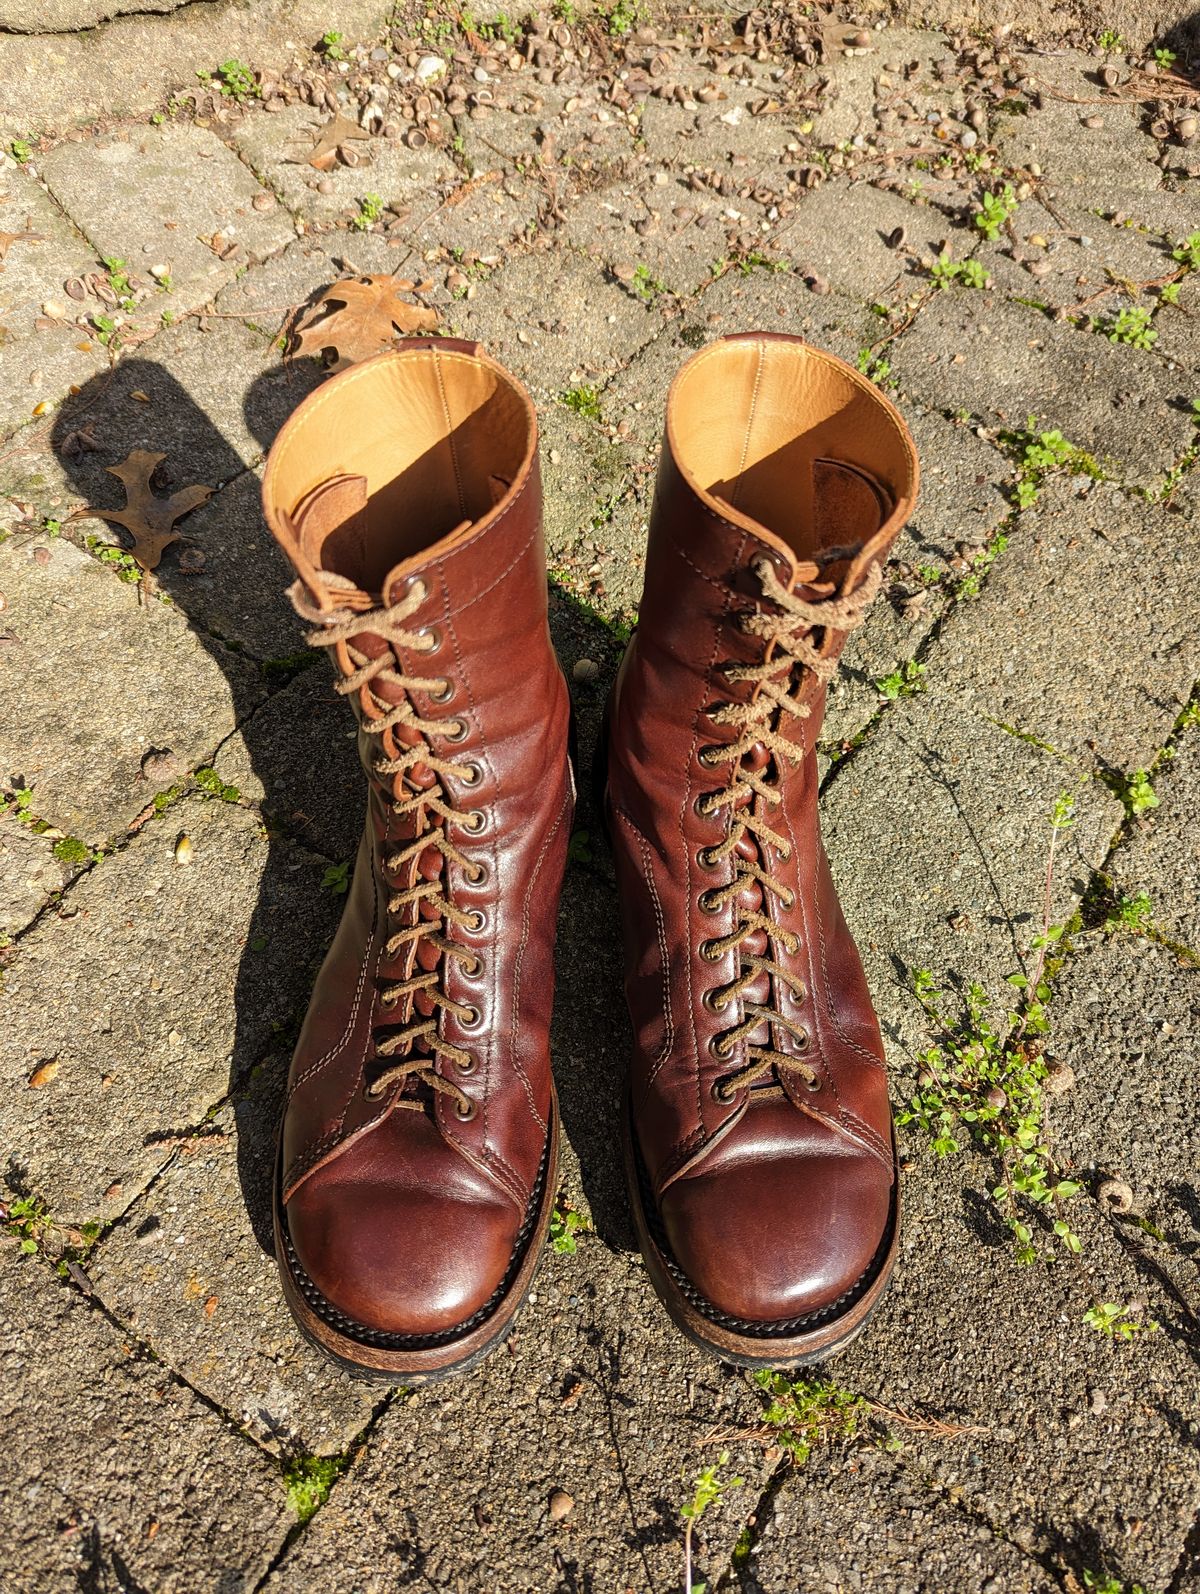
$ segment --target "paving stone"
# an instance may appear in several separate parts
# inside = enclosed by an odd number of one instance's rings
[[[169,296],[147,291],[176,314],[203,305],[250,260],[273,253],[293,235],[292,221],[281,208],[258,212],[251,202],[262,191],[245,165],[209,130],[196,125],[166,123],[161,126],[124,129],[80,143],[66,142],[39,159],[39,169],[52,193],[103,257],[124,258],[131,273],[144,277],[159,263],[169,268],[171,287]],[[202,239],[220,233],[241,245],[238,259],[223,260]],[[130,192],[137,192],[138,204],[129,204]]]
[[[17,1256],[8,1245],[0,1254],[0,1317],[3,1321],[0,1429],[4,1435],[6,1463],[0,1485],[0,1540],[5,1546],[0,1585],[8,1593],[90,1588],[107,1593],[135,1587],[176,1594],[199,1588],[238,1590],[257,1586],[294,1523],[277,1467],[111,1325],[77,1290],[59,1280],[37,1259]]]
[[[1022,514],[1007,549],[992,568],[983,602],[961,606],[940,637],[937,666],[951,675],[961,702],[1047,742],[1085,766],[1124,772],[1146,767],[1165,741],[1200,672],[1200,604],[1189,550],[1200,526],[1187,499],[1180,500],[1176,514],[1088,478],[1058,478],[1042,488],[1034,508]]]
[[[656,334],[662,321],[659,313],[608,279],[598,265],[575,256],[540,251],[517,257],[481,284],[476,298],[452,306],[447,319],[452,332],[478,340],[529,387],[538,401],[557,397],[571,385],[601,383]]]
[[[1200,1134],[1192,1086],[1192,1068],[1200,1022],[1200,969],[1183,966],[1173,953],[1147,939],[1125,933],[1089,943],[1068,965],[1054,999],[1052,1054],[1074,1070],[1076,1084],[1055,1111],[1056,1137],[1070,1150],[1077,1166],[1097,1175],[1123,1178],[1133,1189],[1138,1208],[1164,1228],[1186,1213],[1186,1197],[1200,1161]]]
[[[1194,819],[1200,808],[1200,737],[1194,725],[1180,736],[1173,759],[1154,772],[1154,788],[1161,805],[1141,815],[1111,860],[1109,873],[1120,890],[1131,896],[1144,889],[1151,895],[1153,924],[1170,938],[1200,952],[1200,839]]]
[[[224,781],[232,783],[250,800],[261,803],[268,814],[324,858],[353,863],[365,816],[366,782],[357,753],[354,717],[345,699],[336,693],[328,662],[304,646],[299,620],[294,617],[293,656],[301,673],[241,725],[216,754],[215,766]]]
[[[1045,178],[1062,198],[1087,191],[1092,204],[1113,190],[1154,191],[1161,186],[1161,173],[1155,164],[1159,151],[1158,143],[1141,130],[1142,108],[1129,102],[1072,103],[1072,99],[1097,102],[1104,95],[1096,76],[1100,63],[1090,54],[1067,51],[1016,56],[1014,64],[1041,93],[1042,105],[1026,114],[997,118],[992,135],[1003,161],[1010,166],[1039,165]],[[1102,125],[1090,128],[1086,122],[1098,115]]]
[[[1083,1247],[1080,1257],[1019,1267],[988,1192],[996,1181],[995,1165],[968,1152],[937,1160],[910,1127],[900,1138],[912,1159],[904,1177],[905,1216],[896,1275],[868,1333],[839,1357],[831,1371],[839,1387],[855,1390],[896,1411],[986,1430],[949,1437],[889,1422],[908,1465],[956,1507],[1026,1552],[1081,1572],[1106,1567],[1123,1582],[1166,1589],[1200,1500],[1200,1456],[1187,1429],[1200,1391],[1190,1311],[1152,1271],[1138,1266],[1093,1203],[1081,1194],[1068,1210]],[[1138,1320],[1157,1320],[1162,1331],[1128,1342],[1103,1336],[1082,1320],[1096,1301],[1141,1302]],[[1059,1156],[1073,1156],[1066,1129],[1054,1138]],[[1039,1242],[1048,1252],[1053,1237],[1039,1231]]]
[[[1178,403],[1178,381],[1155,354],[1111,343],[1102,336],[1059,325],[1031,310],[973,291],[938,294],[919,314],[913,326],[888,349],[894,375],[903,391],[922,403],[945,412],[961,407],[1009,426],[1024,426],[1028,413],[1035,413],[1042,427],[1059,428],[1069,440],[1109,461],[1126,481],[1144,483],[1155,481],[1189,446],[1192,427]]]
[[[262,688],[254,668],[213,641],[200,642],[174,607],[152,599],[139,605],[137,588],[119,581],[113,572],[67,541],[19,538],[0,546],[0,582],[8,600],[6,628],[16,640],[0,650],[0,695],[9,707],[0,730],[0,769],[33,789],[31,811],[65,833],[94,843],[122,831],[156,790],[142,777],[141,762],[151,750],[171,749],[182,771],[203,761],[233,729],[237,719],[262,697]]]
[[[107,353],[70,320],[70,313],[80,308],[63,290],[67,279],[99,269],[93,250],[67,221],[41,185],[26,170],[9,168],[0,170],[0,224],[5,232],[34,235],[27,239],[16,237],[4,251],[0,288],[0,432],[7,432],[30,418],[38,404],[55,400],[73,383],[80,383],[107,363]],[[59,309],[61,319],[47,318],[43,306]]]
[[[194,572],[181,566],[178,548],[167,549],[157,575],[158,584],[195,626],[268,663],[268,684],[305,652],[298,620],[285,594],[295,577],[264,523],[261,505],[261,480],[258,471],[245,471],[186,521],[187,557],[194,561],[198,552],[204,555],[203,568]]]
[[[303,1338],[284,1302],[272,1248],[271,1185],[276,1127],[282,1109],[288,1057],[279,1054],[256,1073],[247,1091],[205,1123],[203,1137],[183,1144],[179,1156],[88,1258],[87,1275],[108,1308],[189,1383],[262,1441],[280,1445],[285,1453],[324,1454],[343,1452],[369,1420],[384,1392],[339,1370]]]
[[[620,440],[609,436],[595,421],[574,413],[561,404],[544,405],[540,418],[540,454],[544,501],[544,526],[548,561],[551,567],[572,569],[578,565],[579,545],[597,541],[607,544],[605,519],[615,499],[625,491],[632,462],[630,449]],[[639,567],[644,563],[644,548],[638,556]]]
[[[51,892],[61,889],[70,872],[54,855],[55,842],[50,837],[38,834],[5,814],[0,820],[0,935],[10,936],[23,929],[33,919]]]
[[[942,1494],[896,1461],[875,1450],[857,1450],[847,1457],[819,1453],[785,1482],[773,1497],[743,1577],[743,1586],[754,1594],[844,1594],[878,1590],[882,1594],[1018,1594],[1048,1594],[1061,1586],[1034,1561],[944,1498]]]
[[[711,1430],[748,1425],[758,1406],[743,1376],[701,1356],[676,1334],[656,1301],[641,1266],[608,1252],[598,1237],[584,1234],[574,1257],[550,1254],[513,1337],[469,1379],[432,1387],[391,1406],[373,1431],[372,1441],[265,1584],[271,1590],[381,1591],[407,1585],[516,1594],[535,1589],[672,1587],[682,1574],[682,1524],[677,1513],[696,1471],[716,1461],[717,1446],[703,1442]],[[747,1481],[699,1524],[697,1565],[715,1575],[726,1566],[744,1516],[760,1493],[767,1469],[761,1453],[732,1434],[729,1470]],[[550,1521],[548,1498],[557,1488],[572,1496],[574,1508],[558,1522]]]
[[[467,270],[477,261],[491,267],[503,262],[508,252],[507,245],[522,242],[536,231],[537,219],[546,201],[546,191],[538,177],[505,169],[498,160],[490,167],[448,189],[438,204],[415,207],[411,216],[395,229],[389,243],[399,250],[400,268],[418,278],[422,274],[415,263],[408,264],[412,252],[421,263],[438,257],[464,263]]]
[[[729,251],[728,234],[742,230],[744,220],[737,205],[708,190],[694,191],[685,180],[660,171],[665,181],[648,185],[644,173],[587,195],[569,213],[561,232],[568,246],[585,252],[627,280],[629,290],[651,300],[665,290],[685,298],[709,281]],[[645,273],[641,280],[632,275],[640,268]]]
[[[317,171],[306,163],[330,114],[300,103],[275,110],[255,107],[231,130],[232,143],[262,182],[280,196],[292,213],[310,220],[326,220],[356,214],[359,202],[366,193],[378,194],[385,206],[414,211],[428,209],[440,186],[454,183],[457,169],[450,154],[432,144],[412,150],[398,139],[379,137],[357,141],[354,147],[360,163],[352,168],[337,163],[329,172]]]
[[[880,72],[891,63],[917,66],[918,76],[905,85],[905,96],[919,92],[920,82],[933,63],[948,58],[952,53],[946,39],[939,33],[892,27],[880,32],[864,54],[838,58],[824,102],[814,121],[813,138],[824,146],[836,146],[859,135],[874,131],[874,109],[877,99],[876,85]]]
[[[1040,925],[1051,812],[1059,792],[1079,786],[1075,765],[1007,734],[959,703],[952,672],[940,674],[936,649],[928,662],[929,691],[895,703],[866,741],[826,783],[820,817],[835,882],[860,951],[896,1068],[916,1073],[903,1047],[924,1045],[921,1013],[910,991],[913,968],[930,969],[937,982],[980,983],[996,1003],[1012,1000],[1004,978],[1017,969]],[[1060,842],[1053,903],[1054,921],[1067,917],[1102,859],[1123,812],[1107,790],[1092,781],[1077,792],[1077,821]]]
[[[1052,212],[1034,197],[1021,204],[1011,220],[1016,244],[1006,237],[981,244],[975,255],[991,276],[996,290],[1009,296],[1032,299],[1052,307],[1071,309],[1117,281],[1142,282],[1163,276],[1176,267],[1163,240],[1136,229],[1111,224],[1082,205],[1056,200]],[[1087,304],[1079,314],[1106,319],[1137,300],[1117,290]]]
[[[802,277],[821,276],[836,290],[867,304],[882,300],[890,304],[928,283],[928,268],[947,232],[946,217],[937,209],[913,204],[895,194],[864,184],[839,181],[825,183],[799,203],[791,220],[779,227],[772,244]],[[902,228],[905,242],[890,248],[887,238]]]
[[[116,16],[118,7],[104,0],[104,8],[116,17],[107,25],[82,31],[48,31],[44,21],[30,37],[13,36],[5,39],[5,71],[0,79],[0,121],[7,127],[59,131],[99,119],[154,110],[181,84],[195,84],[195,73],[234,57],[254,67],[285,64],[290,57],[312,64],[307,42],[319,40],[330,22],[327,0],[260,0],[251,12],[233,2],[197,7],[182,4],[166,26],[158,14]],[[381,0],[342,0],[336,24],[349,40],[371,39],[381,31],[391,11]],[[45,14],[44,0],[16,0],[39,18]],[[121,0],[121,10],[151,11],[140,1]],[[85,5],[89,0],[65,0],[69,5]]]
[[[102,861],[73,887],[58,916],[44,920],[23,939],[5,981],[8,1047],[3,1076],[9,1183],[34,1190],[63,1222],[115,1216],[125,1209],[204,1115],[264,1055],[276,1025],[290,1021],[306,995],[312,967],[332,933],[338,905],[319,889],[323,862],[283,841],[267,842],[257,816],[235,805],[194,798],[142,829],[125,850]],[[36,1066],[53,1058],[60,1064],[53,1079],[35,1090],[26,1083]],[[190,867],[174,862],[175,839],[185,832],[193,842]]]
[[[456,136],[461,140],[461,156],[472,175],[489,171],[499,165],[510,167],[519,162],[550,169],[563,166],[587,174],[601,173],[633,155],[633,129],[617,107],[603,102],[595,84],[542,85],[525,69],[501,73],[488,87],[493,101],[478,105],[455,121]]]

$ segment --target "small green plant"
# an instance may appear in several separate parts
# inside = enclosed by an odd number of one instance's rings
[[[1120,49],[1124,43],[1122,35],[1116,30],[1106,27],[1097,34],[1097,43],[1100,49],[1108,53],[1114,52]]]
[[[10,813],[17,822],[32,828],[38,823],[32,810],[33,790],[28,787],[18,787],[0,794],[0,812]]]
[[[196,787],[207,797],[224,801],[228,803],[238,803],[241,798],[240,790],[235,786],[224,781],[214,768],[204,767],[195,771],[193,778]]]
[[[1152,900],[1144,889],[1132,896],[1122,895],[1114,898],[1103,922],[1103,930],[1109,934],[1124,930],[1142,934],[1151,928]]]
[[[253,71],[238,59],[232,57],[217,67],[215,76],[221,93],[240,103],[245,99],[259,97],[261,92],[255,80]]]
[[[579,13],[573,0],[554,0],[553,13],[557,19],[565,23],[569,26],[574,25],[578,20]]]
[[[332,61],[339,62],[347,60],[347,54],[345,48],[345,36],[338,30],[329,30],[322,36],[319,47],[325,58]]]
[[[1154,59],[1158,66],[1166,70],[1173,66],[1177,58],[1176,53],[1165,47],[1158,47],[1153,52]]]
[[[606,9],[602,6],[597,6],[597,13],[604,21],[611,36],[621,38],[630,34],[642,21],[644,14],[642,0],[613,0],[611,6]]]
[[[652,275],[648,267],[642,262],[636,266],[630,286],[635,295],[645,303],[652,303],[665,289],[665,283]]]
[[[1051,1151],[1044,1121],[1044,1083],[1049,1072],[1044,1052],[1052,978],[1061,965],[1065,927],[1049,921],[1058,840],[1076,820],[1074,796],[1063,792],[1054,804],[1046,869],[1042,926],[1030,945],[1034,956],[1032,971],[1010,974],[1007,982],[1021,995],[1005,1026],[996,1027],[989,1016],[989,998],[978,984],[969,986],[962,1018],[953,1022],[941,1011],[942,998],[927,970],[913,971],[913,991],[935,1029],[936,1041],[923,1055],[917,1091],[896,1120],[900,1125],[915,1124],[926,1133],[936,1156],[950,1155],[960,1150],[960,1136],[997,1160],[1001,1180],[990,1192],[1013,1237],[1017,1262],[1032,1263],[1038,1253],[1027,1217],[1031,1211],[1049,1213],[1053,1233],[1070,1253],[1082,1249],[1064,1214],[1065,1203],[1080,1192],[1080,1182],[1063,1178]]]
[[[1142,349],[1150,349],[1157,340],[1158,332],[1152,325],[1152,313],[1146,307],[1122,308],[1102,329],[1110,342],[1123,344]]]
[[[1188,272],[1200,272],[1200,229],[1192,232],[1185,238],[1179,241],[1172,252],[1172,258],[1184,266]]]
[[[870,348],[864,348],[859,351],[856,362],[858,370],[877,386],[884,388],[896,385],[891,380],[891,364],[884,356],[877,354]]]
[[[347,1456],[320,1457],[320,1456],[295,1457],[283,1466],[283,1475],[288,1502],[302,1524],[310,1520],[328,1496],[333,1484],[345,1469],[348,1462]]]
[[[999,556],[1008,548],[1008,536],[1004,531],[997,531],[987,545],[972,556],[968,570],[958,580],[954,588],[956,599],[969,601],[979,597],[985,578]]]
[[[560,1254],[575,1254],[577,1249],[576,1234],[590,1230],[591,1225],[583,1215],[567,1207],[560,1208],[556,1207],[552,1213],[550,1227],[550,1243],[554,1251]]]
[[[1129,1341],[1142,1334],[1155,1333],[1160,1325],[1154,1320],[1142,1321],[1131,1314],[1128,1306],[1115,1302],[1098,1302],[1083,1315],[1083,1322],[1104,1336]]]
[[[772,1429],[779,1444],[795,1465],[803,1465],[817,1445],[855,1438],[861,1421],[869,1414],[868,1404],[862,1397],[841,1389],[821,1378],[801,1376],[793,1379],[781,1372],[765,1370],[754,1374],[754,1380],[767,1399],[762,1419]]]
[[[10,141],[8,147],[13,159],[20,164],[25,164],[30,160],[33,154],[32,144],[29,140],[17,137]]]
[[[82,868],[94,861],[98,856],[87,844],[78,838],[68,836],[57,841],[52,848],[53,856],[67,867]]]
[[[1137,1583],[1126,1585],[1116,1577],[1104,1572],[1096,1573],[1086,1569],[1083,1573],[1083,1585],[1088,1594],[1147,1594],[1143,1584]]]
[[[1100,778],[1121,801],[1128,817],[1136,817],[1159,806],[1159,800],[1153,788],[1150,773],[1144,769],[1134,771],[1126,776],[1118,772],[1104,773]]]
[[[18,1196],[3,1202],[5,1231],[20,1240],[19,1249],[23,1254],[35,1254],[39,1248],[39,1242],[51,1223],[50,1215],[44,1205],[35,1198]]]
[[[926,666],[914,660],[909,660],[888,675],[875,680],[874,684],[883,699],[887,701],[895,701],[903,697],[913,696],[927,688],[924,680]]]
[[[583,417],[595,420],[600,418],[600,402],[597,388],[591,385],[578,385],[565,391],[561,396],[561,401],[566,408]]]
[[[1178,279],[1162,285],[1158,290],[1158,297],[1160,304],[1177,306],[1182,284]]]
[[[127,584],[137,584],[142,578],[143,573],[140,566],[130,553],[117,545],[105,543],[92,534],[85,537],[85,546],[98,561],[112,567],[120,580]]]
[[[702,1468],[693,1478],[691,1498],[679,1509],[685,1524],[684,1543],[685,1575],[684,1580],[684,1594],[707,1594],[707,1582],[693,1582],[693,1535],[696,1523],[713,1506],[717,1504],[728,1491],[742,1487],[745,1481],[741,1476],[722,1478],[720,1472],[729,1465],[729,1451],[722,1451],[716,1464]]]
[[[967,288],[986,289],[990,284],[990,277],[981,262],[971,259],[955,262],[947,251],[943,250],[931,269],[932,278],[940,288],[947,288],[956,282]]]
[[[592,852],[589,832],[582,830],[575,830],[570,837],[568,847],[568,862],[589,866],[594,861]]]
[[[981,195],[980,208],[973,218],[975,226],[988,241],[995,241],[1002,228],[1018,207],[1014,189],[1010,183],[1005,183],[999,191],[985,190]]]
[[[101,257],[106,270],[109,287],[116,296],[122,309],[128,311],[135,308],[136,302],[128,272],[126,260],[120,257]]]
[[[384,213],[384,201],[378,193],[370,192],[360,198],[358,202],[359,207],[358,214],[352,218],[352,226],[360,231],[367,231],[380,221]]]
[[[1095,480],[1103,480],[1105,474],[1093,456],[1070,441],[1057,429],[1039,431],[1037,416],[1029,414],[1024,428],[1000,433],[1000,442],[1016,459],[1019,475],[1013,495],[1019,508],[1027,508],[1035,502],[1047,473],[1061,469],[1075,475],[1086,475]]]
[[[350,882],[350,866],[348,862],[344,862],[326,867],[321,882],[321,888],[334,895],[344,894],[348,891]]]

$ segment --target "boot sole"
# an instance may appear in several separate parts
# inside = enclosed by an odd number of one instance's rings
[[[723,1361],[749,1368],[798,1368],[818,1364],[847,1347],[866,1327],[889,1283],[898,1247],[900,1205],[898,1171],[894,1174],[892,1201],[888,1224],[872,1262],[858,1280],[834,1302],[808,1314],[775,1322],[755,1322],[734,1318],[709,1301],[693,1285],[672,1254],[657,1213],[633,1126],[630,1100],[627,1093],[623,1115],[623,1136],[626,1179],[638,1242],[656,1292],[675,1325],[691,1343]],[[896,1167],[895,1139],[892,1164]]]
[[[529,1293],[545,1250],[557,1184],[559,1144],[558,1096],[552,1091],[550,1122],[541,1166],[507,1274],[490,1300],[460,1326],[425,1337],[387,1333],[356,1323],[323,1297],[302,1268],[292,1245],[282,1201],[281,1133],[277,1145],[273,1206],[276,1256],[286,1302],[306,1340],[355,1379],[415,1388],[472,1371],[505,1339]]]

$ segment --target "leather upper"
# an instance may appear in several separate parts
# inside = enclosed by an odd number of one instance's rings
[[[887,1220],[894,1160],[881,1040],[861,965],[840,909],[819,834],[815,748],[824,707],[824,686],[811,674],[799,681],[807,716],[778,715],[776,730],[804,752],[797,765],[758,752],[763,777],[778,775],[782,799],[769,822],[790,845],[790,855],[748,839],[739,845],[778,881],[790,906],[749,878],[737,897],[714,910],[704,895],[734,879],[732,862],[705,856],[728,835],[729,813],[705,814],[704,801],[726,778],[704,756],[737,736],[711,714],[759,689],[730,683],[722,663],[761,663],[767,643],[743,630],[738,617],[768,609],[756,563],[765,558],[786,590],[811,600],[854,590],[884,558],[916,495],[916,460],[899,416],[856,371],[791,339],[765,334],[713,344],[685,365],[672,388],[650,532],[643,603],[610,705],[609,802],[626,946],[626,987],[635,1036],[630,1105],[640,1153],[675,1258],[703,1295],[733,1316],[757,1321],[793,1317],[834,1300],[869,1262]],[[775,1010],[809,1038],[804,1047],[782,1026],[771,1026],[774,1045],[801,1058],[814,1078],[784,1067],[722,1101],[722,1087],[746,1060],[748,1040],[722,1059],[712,1045],[744,1018],[747,1002]],[[794,933],[797,946],[756,930],[748,945],[793,976],[757,975],[722,1012],[710,1004],[740,977],[740,948],[711,956],[711,945],[734,932],[739,904]],[[813,638],[832,663],[846,635],[832,630]],[[813,557],[831,548],[840,556],[820,568]],[[749,1040],[767,1039],[765,1023]]]
[[[305,1270],[327,1300],[356,1322],[388,1332],[419,1335],[451,1329],[485,1304],[504,1276],[542,1168],[552,1104],[548,1043],[553,987],[553,932],[575,798],[567,754],[568,694],[549,640],[535,417],[523,390],[495,363],[449,340],[428,340],[366,362],[327,383],[298,410],[275,444],[263,484],[268,520],[302,578],[304,603],[319,616],[408,604],[401,631],[421,644],[407,647],[365,629],[332,648],[342,680],[353,678],[357,660],[388,655],[387,669],[348,694],[359,721],[359,748],[368,776],[367,822],[342,923],[318,978],[291,1067],[282,1141],[282,1191],[292,1243]],[[419,1077],[392,1079],[377,1097],[370,1090],[398,1058],[379,1055],[379,1043],[407,1024],[433,1019],[439,1040],[468,1059],[466,1069],[433,1050],[423,1062],[459,1094],[432,1089]],[[432,845],[413,851],[417,820],[394,810],[395,797],[429,790],[431,835],[443,802],[454,816],[441,826],[464,866]],[[419,889],[429,881],[468,921],[445,923],[437,933],[464,951],[461,958],[440,952],[436,935],[395,937],[435,911]],[[377,763],[426,746],[452,773],[410,759],[403,775],[380,776]],[[431,970],[438,973],[436,1000],[422,989],[384,1007],[384,993]],[[379,735],[380,709],[407,702],[429,731],[422,735],[403,719]],[[433,690],[401,689],[390,677],[437,682]],[[387,865],[406,849],[412,854],[398,874]],[[398,892],[416,897],[390,912]]]

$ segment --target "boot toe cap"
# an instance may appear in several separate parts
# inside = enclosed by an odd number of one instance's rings
[[[793,1154],[762,1161],[749,1161],[675,1181],[665,1192],[659,1206],[664,1228],[677,1263],[703,1298],[729,1317],[754,1323],[782,1322],[832,1307],[869,1272],[891,1220],[891,1185],[887,1170],[870,1156]]]
[[[326,1302],[356,1324],[380,1332],[421,1338],[451,1331],[467,1323],[495,1295],[510,1265],[520,1219],[511,1208],[496,1202],[469,1200],[410,1185],[337,1178],[336,1165],[307,1179],[288,1204],[287,1217],[292,1246],[304,1272]]]

